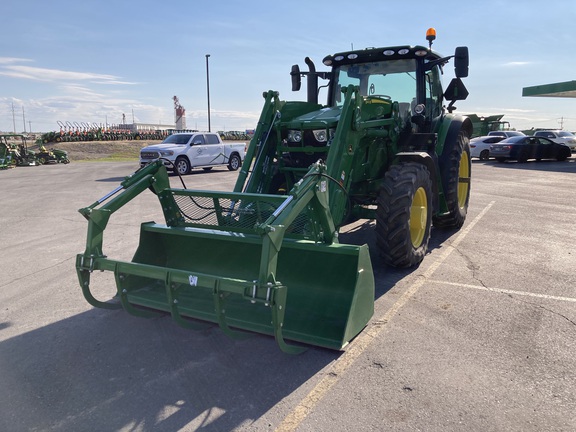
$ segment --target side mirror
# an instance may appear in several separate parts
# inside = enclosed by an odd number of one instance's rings
[[[458,78],[464,78],[468,76],[469,69],[469,56],[468,47],[456,47],[455,52],[454,60],[455,76]]]
[[[301,75],[300,70],[298,65],[293,65],[290,72],[292,84],[292,91],[299,91],[301,87]]]

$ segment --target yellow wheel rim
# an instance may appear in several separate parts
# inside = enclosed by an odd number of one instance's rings
[[[410,211],[410,234],[413,247],[416,248],[420,247],[424,239],[426,232],[428,221],[428,204],[426,192],[423,187],[419,187],[415,192]]]
[[[468,195],[470,186],[470,168],[469,157],[467,152],[463,151],[461,157],[459,167],[458,192],[458,204],[460,208],[464,208],[466,205]]]

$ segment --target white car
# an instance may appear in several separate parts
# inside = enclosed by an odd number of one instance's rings
[[[478,158],[484,161],[489,159],[490,147],[491,144],[497,143],[507,137],[504,136],[490,135],[488,136],[484,136],[478,137],[471,139],[470,144],[470,151],[471,149],[470,158]]]
[[[508,138],[516,136],[525,136],[524,132],[512,130],[504,130],[502,131],[492,131],[488,132],[488,136],[500,136],[506,138]]]
[[[570,148],[572,152],[576,151],[576,136],[570,132],[561,130],[543,130],[534,132],[534,137],[544,137],[549,139],[557,143],[566,145]]]
[[[223,143],[218,133],[194,132],[187,132],[183,133],[175,133],[167,137],[163,142],[143,148],[140,152],[140,163],[142,167],[161,158],[165,166],[179,175],[189,174],[193,168],[201,168],[206,171],[211,170],[214,166],[227,165],[229,170],[234,171],[240,168],[245,157],[246,143]]]

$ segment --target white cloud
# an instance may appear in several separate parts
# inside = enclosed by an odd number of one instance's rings
[[[28,59],[19,58],[9,57],[0,57],[0,64],[8,64],[24,62],[31,62],[34,60]]]
[[[533,62],[523,61],[514,61],[512,62],[508,62],[503,64],[503,66],[508,67],[519,67],[533,64]]]
[[[22,78],[40,81],[61,81],[65,80],[78,81],[98,81],[101,83],[125,83],[119,80],[119,77],[113,75],[92,73],[69,71],[20,65],[9,65],[3,67],[0,71],[0,75],[10,76],[18,78]]]

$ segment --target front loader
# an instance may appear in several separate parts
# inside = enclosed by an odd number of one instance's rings
[[[376,241],[382,264],[403,267],[418,266],[427,250],[432,226],[461,228],[467,213],[471,174],[469,139],[473,124],[465,117],[453,114],[455,101],[465,99],[468,93],[460,79],[468,75],[468,48],[458,47],[454,56],[442,57],[430,48],[435,36],[432,28],[427,36],[430,46],[400,46],[350,51],[325,57],[323,64],[331,70],[317,73],[314,63],[307,57],[308,72],[293,65],[291,73],[293,90],[300,90],[302,76],[307,78],[307,101],[282,101],[274,90],[264,93],[264,107],[233,192],[219,192],[172,188],[162,160],[145,166],[126,178],[116,190],[80,211],[89,222],[86,252],[77,256],[76,267],[85,298],[95,307],[122,308],[134,315],[149,317],[168,314],[180,325],[191,328],[201,327],[203,321],[216,323],[230,336],[242,336],[248,331],[273,335],[282,350],[297,354],[305,344],[340,350],[362,330],[374,312],[374,280],[368,246],[338,243],[339,228],[358,219],[374,219]],[[131,262],[110,259],[103,254],[103,233],[112,214],[145,190],[152,190],[160,201],[165,223],[146,222],[141,225],[140,242]],[[95,269],[114,272],[118,302],[96,300],[90,289],[90,275]],[[456,76],[444,91],[441,84],[442,68],[453,58]],[[318,104],[319,80],[327,80],[328,104]]]

